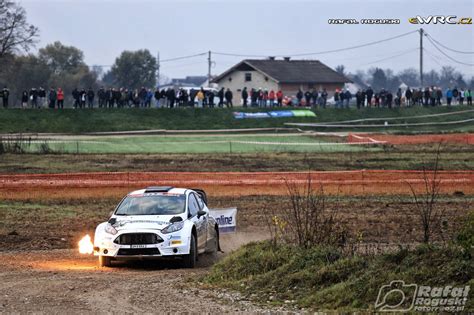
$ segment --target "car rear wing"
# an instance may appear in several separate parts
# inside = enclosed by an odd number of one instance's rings
[[[206,205],[208,204],[207,197],[207,195],[204,190],[200,189],[191,188],[191,190],[195,191],[199,195]]]

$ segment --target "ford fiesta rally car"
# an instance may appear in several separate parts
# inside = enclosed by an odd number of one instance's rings
[[[98,225],[95,232],[94,243],[94,255],[99,257],[99,266],[111,266],[111,260],[130,259],[163,258],[181,258],[185,267],[190,268],[194,267],[199,254],[207,252],[215,253],[220,250],[218,225],[216,221],[209,213],[206,194],[203,190],[166,187],[150,187],[129,193],[118,205],[108,221]]]

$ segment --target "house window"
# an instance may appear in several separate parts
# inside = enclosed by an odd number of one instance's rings
[[[232,77],[229,77],[228,80],[230,83],[232,81]]]
[[[252,74],[248,72],[249,73],[245,73],[245,82],[249,82],[252,81]]]
[[[269,78],[265,76],[265,81],[268,81],[269,79]]]

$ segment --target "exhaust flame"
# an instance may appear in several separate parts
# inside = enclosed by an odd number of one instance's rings
[[[92,254],[93,252],[93,244],[89,235],[85,235],[78,243],[79,249],[80,254]]]

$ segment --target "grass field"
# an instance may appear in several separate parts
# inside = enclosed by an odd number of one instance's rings
[[[361,110],[353,109],[315,109],[316,118],[304,118],[245,119],[239,120],[233,118],[232,111],[243,111],[243,108],[227,109],[197,109],[191,108],[167,109],[110,109],[77,110],[69,109],[63,111],[51,110],[17,109],[1,110],[0,115],[0,133],[38,133],[75,133],[113,131],[146,130],[157,129],[182,130],[250,128],[285,127],[285,123],[300,122],[306,123],[329,122],[367,118],[399,117],[398,123],[404,123],[403,117],[451,112],[472,109],[472,107],[464,106],[457,106],[453,107],[422,107],[391,109],[366,108]],[[474,131],[474,126],[473,122],[459,125],[390,128],[389,131],[406,132],[453,131]],[[423,118],[406,120],[410,123],[425,122],[453,121],[474,118],[474,112],[440,117]],[[244,109],[248,112],[267,111],[271,109]],[[370,128],[369,131],[386,130],[388,128]],[[337,128],[325,129],[320,130],[338,130]],[[384,123],[379,121],[374,123]]]
[[[279,134],[259,135],[234,134],[230,135],[194,135],[180,136],[162,135],[111,137],[68,137],[37,140],[23,139],[25,152],[40,152],[50,150],[54,152],[67,153],[132,153],[136,154],[157,153],[186,153],[190,154],[199,153],[251,153],[258,152],[262,153],[269,152],[324,152],[375,151],[380,149],[373,146],[344,144],[342,139],[334,137],[317,137],[298,134]]]

